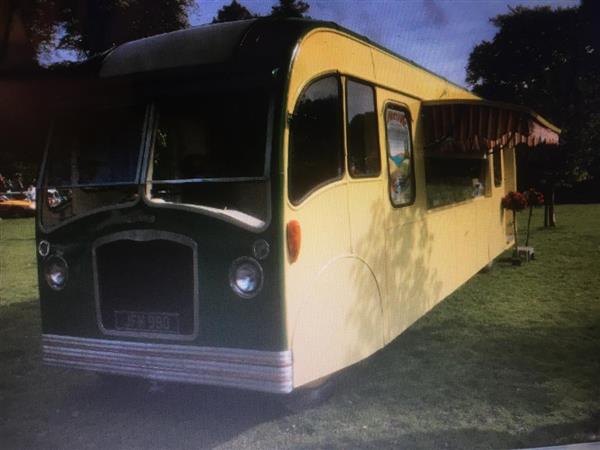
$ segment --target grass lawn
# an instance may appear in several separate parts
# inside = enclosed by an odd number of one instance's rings
[[[491,272],[477,275],[387,347],[366,362],[347,371],[332,399],[320,407],[292,415],[266,396],[230,390],[171,385],[161,392],[105,387],[93,375],[42,367],[39,362],[39,313],[37,308],[32,219],[0,221],[0,441],[3,448],[366,448],[447,449],[515,448],[600,440],[600,205],[566,205],[557,207],[558,226],[552,230],[534,229],[532,243],[536,249],[536,260],[519,267],[499,262]],[[540,210],[533,222],[541,221]]]
[[[33,219],[0,219],[0,307],[18,303],[37,298],[36,260],[35,247],[35,231]]]

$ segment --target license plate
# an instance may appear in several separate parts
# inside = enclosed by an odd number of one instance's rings
[[[115,311],[115,329],[123,331],[133,331],[157,333],[179,334],[179,314],[175,313],[154,313],[126,311]]]

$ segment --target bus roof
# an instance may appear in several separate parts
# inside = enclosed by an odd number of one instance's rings
[[[107,77],[213,64],[240,63],[251,64],[253,70],[271,70],[290,58],[295,45],[310,31],[319,28],[339,31],[358,39],[368,45],[383,51],[467,92],[465,88],[452,82],[406,58],[399,55],[361,35],[344,28],[333,22],[291,18],[284,19],[266,18],[253,19],[204,25],[157,35],[122,44],[114,49],[105,56],[101,64],[100,76]]]

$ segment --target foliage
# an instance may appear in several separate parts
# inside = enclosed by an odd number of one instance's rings
[[[279,0],[279,4],[272,7],[271,16],[276,17],[282,17],[299,18],[306,17],[305,13],[309,10],[310,6],[308,3],[302,0]]]
[[[510,191],[507,195],[502,198],[501,203],[502,208],[512,211],[513,215],[513,229],[515,244],[514,249],[514,253],[517,254],[518,248],[518,241],[517,228],[516,213],[526,208],[527,206],[527,198],[522,193]]]
[[[232,1],[229,5],[225,5],[217,12],[217,16],[213,18],[212,23],[217,23],[233,21],[250,19],[256,17],[256,15],[250,12],[246,7],[242,5],[236,0],[232,0]]]
[[[520,6],[513,9],[507,14],[497,16],[489,20],[499,29],[492,41],[484,41],[475,47],[470,55],[467,70],[467,81],[478,95],[491,99],[509,101],[532,107],[541,114],[560,125],[565,122],[567,112],[564,106],[573,102],[573,83],[576,69],[573,56],[576,51],[577,8],[553,10],[549,7],[528,8]]]
[[[525,196],[527,204],[531,208],[543,205],[544,203],[544,198],[543,194],[537,191],[533,188],[529,188],[523,195]]]
[[[87,57],[101,52],[121,43],[155,34],[176,30],[189,26],[188,11],[194,6],[194,0],[163,0],[157,8],[155,2],[148,0],[25,0],[19,4],[18,8],[23,18],[32,43],[38,51],[38,55],[45,54],[55,50],[69,50],[77,52],[81,57]]]
[[[46,2],[42,0],[9,0],[9,6],[8,10],[9,20],[14,20],[18,12],[27,31],[29,42],[37,53],[43,53],[49,50],[52,44],[55,31],[55,23],[57,19],[56,8],[54,2]],[[31,64],[37,64],[33,60]]]
[[[600,175],[600,44],[596,27],[600,17],[600,2],[583,0],[578,8],[552,9],[548,7],[525,8],[520,6],[489,20],[499,29],[492,41],[484,41],[475,47],[470,55],[467,71],[467,81],[477,94],[490,99],[510,102],[528,106],[545,116],[562,128],[561,143],[558,148],[541,148],[539,152],[531,152],[530,164],[535,172],[535,183],[544,189],[547,202],[553,206],[553,192],[556,187],[568,185]],[[547,211],[547,215],[552,226],[552,214]]]
[[[507,195],[502,198],[501,203],[502,207],[511,211],[515,212],[519,212],[527,207],[527,199],[525,195],[519,192],[510,191]]]
[[[269,16],[279,18],[300,18],[304,17],[310,6],[307,2],[300,0],[279,0],[278,4],[272,6],[271,15]],[[251,12],[236,0],[232,0],[232,2],[228,5],[223,6],[218,12],[217,17],[213,18],[212,24],[213,23],[250,19],[254,17],[260,17],[256,14]]]

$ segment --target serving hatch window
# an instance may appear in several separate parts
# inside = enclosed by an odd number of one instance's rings
[[[155,203],[168,203],[200,208],[258,228],[264,224],[267,217],[266,154],[268,111],[268,96],[263,92],[258,90],[245,92],[214,93],[182,98],[165,99],[157,103],[158,119],[154,135],[154,143],[149,164],[147,196]]]
[[[470,199],[486,195],[487,171],[488,162],[484,155],[463,153],[434,154],[427,155],[426,151],[425,166],[428,209],[460,202]]]

